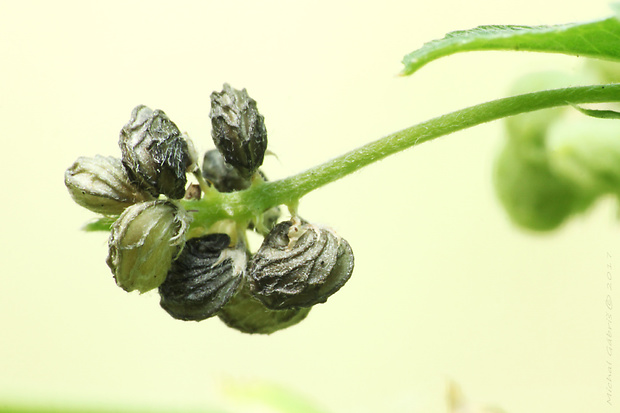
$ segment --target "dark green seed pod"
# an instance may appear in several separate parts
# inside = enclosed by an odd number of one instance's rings
[[[251,294],[247,281],[243,281],[241,286],[237,292],[219,312],[218,316],[224,323],[230,327],[245,333],[256,334],[269,334],[296,324],[303,320],[309,312],[311,308],[298,308],[282,310],[275,310],[269,309]]]
[[[232,192],[246,189],[250,186],[251,180],[247,177],[243,176],[236,168],[225,162],[224,158],[218,150],[214,149],[206,152],[204,156],[202,170],[203,177],[207,180],[220,192]]]
[[[143,202],[127,207],[112,226],[108,243],[109,253],[106,261],[114,275],[117,285],[127,291],[137,290],[143,293],[158,287],[165,279],[172,262],[182,247],[185,241],[185,234],[189,226],[191,219],[184,209],[169,200],[156,200],[147,202]]]
[[[140,105],[133,109],[130,121],[124,126],[120,133],[119,144],[122,154],[122,161],[132,179],[138,184],[155,195],[163,194],[170,198],[179,199],[184,196],[187,180],[186,173],[194,164],[188,143],[175,124],[160,110],[153,111],[144,105]]]
[[[65,184],[75,202],[92,211],[106,215],[114,215],[121,214],[128,206],[140,202],[154,199],[149,193],[138,188],[132,184],[120,159],[97,155],[93,158],[85,157],[79,157],[76,161],[65,173]]]
[[[215,315],[229,300],[237,289],[243,277],[247,261],[245,247],[235,248],[229,248],[230,238],[227,234],[210,234],[205,236],[188,240],[181,254],[172,264],[164,283],[159,286],[159,292],[161,297],[160,304],[175,319],[200,321]]]
[[[282,222],[274,227],[250,262],[248,270],[248,275],[252,293],[270,309],[282,309],[298,307],[307,307],[323,302],[345,284],[351,276],[354,265],[353,253],[348,243],[331,230],[293,218],[289,221]]]
[[[256,101],[248,96],[246,89],[240,90],[234,89],[225,83],[221,93],[213,92],[211,96],[211,108],[210,115],[212,123],[212,137],[216,147],[223,156],[226,162],[238,169],[242,176],[249,177],[262,165],[267,145],[267,133],[262,115],[257,110]]]

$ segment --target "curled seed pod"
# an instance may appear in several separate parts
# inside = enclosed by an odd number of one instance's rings
[[[257,111],[256,101],[248,96],[246,89],[240,90],[234,89],[225,83],[221,93],[213,92],[211,96],[211,108],[210,115],[212,123],[212,137],[215,144],[227,163],[237,168],[243,176],[248,177],[252,175],[262,163],[267,146],[267,133],[264,123],[264,117]]]
[[[216,189],[221,192],[231,192],[245,189],[250,186],[251,181],[248,177],[242,176],[238,170],[225,162],[224,158],[217,149],[206,151],[203,161],[202,172],[204,178],[213,184]]]
[[[65,173],[65,184],[75,202],[92,211],[107,215],[114,215],[121,214],[125,208],[136,203],[154,199],[148,192],[139,189],[131,183],[120,159],[97,155],[93,158],[87,157],[79,157],[76,161]]]
[[[185,235],[191,219],[184,209],[167,200],[154,200],[133,205],[127,208],[113,225],[108,243],[109,253],[106,261],[113,273],[117,284],[127,291],[137,290],[142,293],[158,287],[165,279],[174,257],[176,257],[185,242]]]
[[[164,194],[170,198],[179,199],[184,196],[187,181],[186,172],[195,167],[195,156],[190,149],[186,140],[177,127],[161,110],[153,111],[144,105],[140,105],[133,109],[130,121],[123,127],[120,133],[119,143],[122,153],[122,161],[127,169],[131,179],[154,195]]]
[[[289,327],[298,323],[304,319],[310,311],[310,307],[306,308],[297,308],[281,310],[275,310],[269,309],[251,294],[249,287],[246,281],[242,281],[241,286],[224,307],[219,311],[217,315],[224,323],[230,327],[245,333],[256,334],[270,334],[276,331]]]
[[[289,221],[282,222],[274,227],[250,262],[248,272],[252,293],[270,309],[280,309],[298,307],[307,307],[323,302],[345,284],[352,274],[354,263],[353,252],[346,241],[328,229],[293,218]]]
[[[165,280],[159,287],[161,307],[176,319],[200,321],[212,316],[231,298],[242,280],[247,262],[245,247],[229,248],[230,238],[227,234],[210,234],[205,236],[188,240],[181,254],[172,264]]]

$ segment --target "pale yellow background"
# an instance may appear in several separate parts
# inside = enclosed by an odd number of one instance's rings
[[[115,285],[105,261],[107,234],[80,232],[80,227],[94,216],[72,202],[63,184],[63,172],[79,155],[119,155],[117,135],[137,103],[163,109],[204,150],[210,148],[209,94],[225,82],[248,89],[265,116],[271,150],[280,157],[267,159],[264,170],[274,179],[298,172],[388,133],[451,110],[505,95],[510,84],[519,74],[540,69],[578,70],[583,62],[573,57],[502,53],[475,53],[451,57],[431,64],[409,79],[397,77],[403,55],[448,31],[486,24],[547,24],[593,19],[609,15],[606,1],[525,0],[515,1],[381,1],[372,2],[304,1],[140,1],[0,1],[0,88],[2,268],[0,287],[0,402],[25,401],[46,405],[129,406],[166,409],[238,406],[226,396],[222,383],[264,381],[280,384],[313,400],[330,412],[444,412],[444,389],[448,379],[456,379],[473,399],[502,406],[507,412],[613,412],[606,403],[607,361],[612,359],[614,379],[613,403],[620,406],[620,358],[606,356],[606,266],[613,265],[613,287],[620,290],[619,227],[611,199],[597,204],[592,213],[547,236],[535,236],[514,229],[495,200],[490,180],[492,159],[502,140],[501,123],[486,125],[402,153],[304,197],[299,211],[307,219],[331,225],[352,244],[356,255],[356,269],[350,282],[325,305],[317,306],[302,324],[270,336],[243,335],[214,319],[198,323],[175,321],[159,308],[157,294],[126,294]],[[620,352],[620,314],[614,309],[614,351]]]

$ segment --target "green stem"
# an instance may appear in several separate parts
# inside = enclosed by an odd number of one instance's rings
[[[311,191],[345,176],[365,166],[405,149],[447,134],[501,118],[518,114],[557,106],[589,103],[620,102],[620,84],[610,84],[567,88],[537,92],[500,99],[452,112],[391,134],[296,175],[280,180],[266,183],[260,182],[245,190],[233,193],[222,193],[197,201],[185,201],[186,208],[197,210],[195,214],[195,225],[206,226],[215,221],[222,219],[246,220],[271,207],[284,204],[293,205],[303,196]]]

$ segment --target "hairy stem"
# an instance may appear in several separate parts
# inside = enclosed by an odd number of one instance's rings
[[[206,226],[219,219],[246,220],[273,206],[280,205],[293,205],[303,196],[313,190],[343,177],[376,161],[408,148],[447,134],[501,118],[518,114],[557,106],[589,103],[620,102],[620,84],[610,84],[557,89],[526,94],[496,100],[449,113],[391,134],[296,175],[273,182],[259,182],[245,190],[233,193],[221,193],[202,200],[185,202],[186,208],[195,210],[195,225]]]

